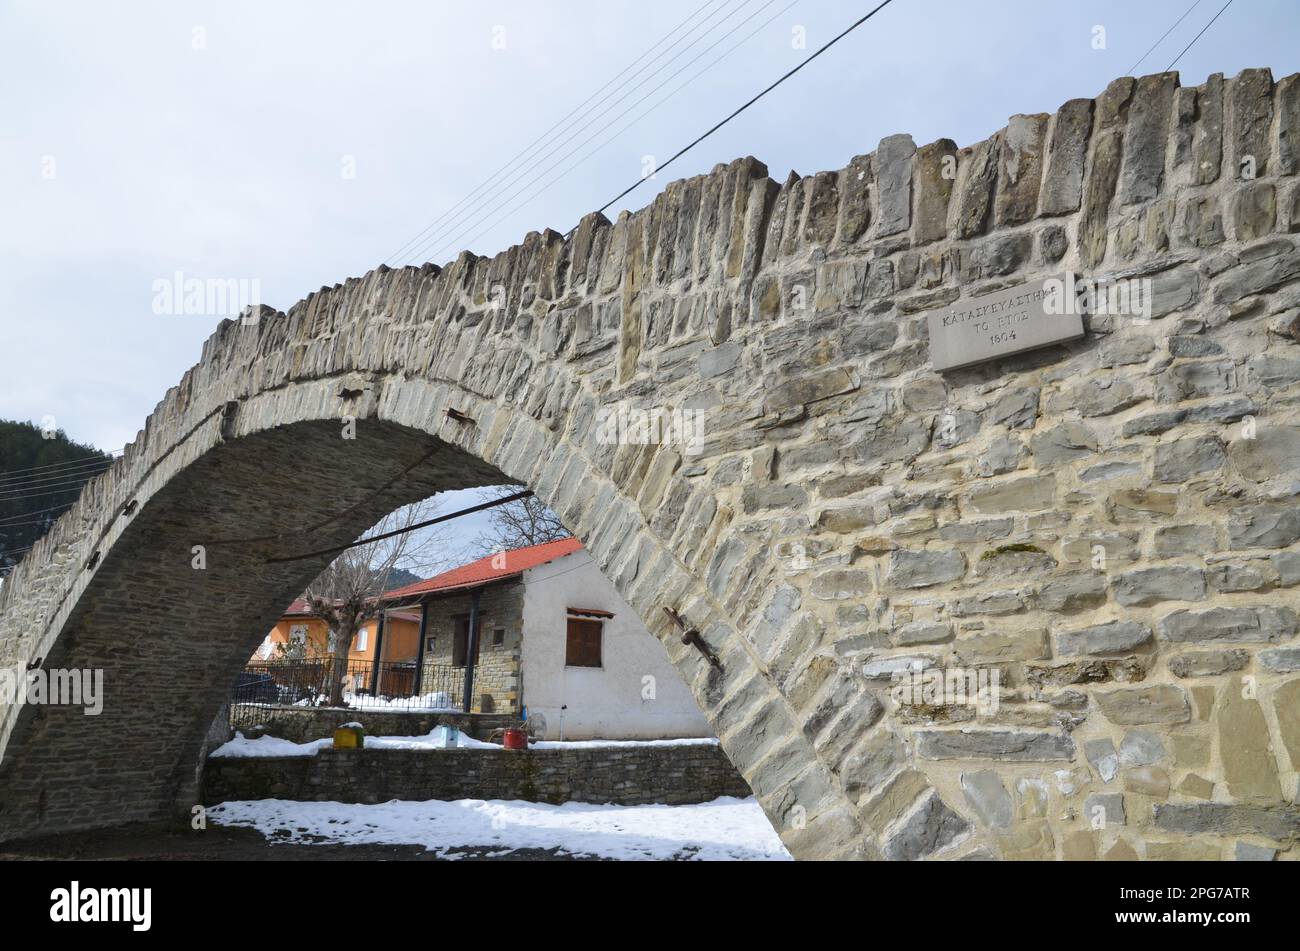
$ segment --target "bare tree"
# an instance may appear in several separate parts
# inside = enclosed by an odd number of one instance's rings
[[[491,526],[477,537],[476,545],[480,555],[511,550],[569,537],[571,533],[566,529],[555,514],[533,495],[490,509]],[[483,491],[484,502],[499,499],[518,493],[524,487],[516,485],[491,486]]]
[[[381,596],[394,586],[389,581],[398,569],[407,569],[424,576],[444,565],[447,557],[447,535],[442,531],[430,528],[403,532],[393,537],[363,544],[345,551],[311,583],[304,595],[310,615],[325,621],[330,632],[330,681],[329,702],[330,706],[342,706],[348,655],[358,631],[369,617],[378,615],[386,606]],[[427,499],[392,512],[361,537],[372,537],[404,529],[434,517],[439,506],[433,499]]]

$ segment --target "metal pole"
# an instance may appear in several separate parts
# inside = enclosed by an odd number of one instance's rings
[[[382,608],[379,612],[376,628],[374,655],[371,683],[371,695],[377,697],[380,689],[380,667],[382,659],[383,639],[386,616],[386,612]]]
[[[471,606],[468,626],[466,664],[463,699],[463,710],[466,714],[471,712],[474,677],[477,657],[480,591],[476,589],[471,593]]]
[[[419,697],[421,693],[424,661],[426,650],[426,636],[429,605],[428,601],[424,599],[421,603],[421,615],[419,629],[419,640],[417,656],[417,663],[414,681],[414,696]]]

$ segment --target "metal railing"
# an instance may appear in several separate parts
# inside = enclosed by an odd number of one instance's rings
[[[461,710],[467,667],[425,664],[419,678],[415,662],[378,662],[363,660],[349,660],[342,664],[341,681],[343,706],[360,712],[373,710],[421,712]],[[331,706],[330,702],[338,663],[332,657],[297,661],[254,663],[243,668],[232,688],[229,705],[231,728],[240,729],[259,724],[269,724],[280,716],[305,708]]]

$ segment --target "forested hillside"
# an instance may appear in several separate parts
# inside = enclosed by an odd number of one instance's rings
[[[108,467],[114,457],[91,446],[71,441],[60,431],[47,434],[32,423],[0,420],[0,576],[6,574],[48,529],[62,512],[75,501],[85,483]]]

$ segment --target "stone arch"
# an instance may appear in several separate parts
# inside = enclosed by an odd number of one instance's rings
[[[49,707],[0,712],[0,838],[161,816],[192,799],[199,736],[224,681],[254,645],[202,611],[219,608],[231,629],[259,631],[320,565],[268,568],[265,556],[299,549],[304,524],[315,547],[348,540],[386,511],[430,491],[508,478],[527,484],[562,517],[665,648],[796,857],[1046,857],[1222,855],[1231,847],[1290,846],[1300,825],[1289,797],[1300,763],[1295,647],[1300,525],[1286,482],[1299,466],[1297,321],[1300,79],[1250,70],[1183,89],[1174,73],[1114,81],[1098,99],[1069,101],[1055,115],[1013,116],[1006,129],[969,148],[893,135],[843,169],[775,183],[752,157],[670,185],[650,206],[615,222],[588,215],[568,240],[548,230],[490,259],[463,254],[449,266],[378,270],[316,293],[288,310],[222,324],[125,454],[53,528],[0,590],[0,664],[101,664],[152,705],[153,720],[124,711],[88,723]],[[1150,280],[1149,323],[1092,314],[1083,339],[942,374],[929,365],[926,312],[1068,270],[1100,278]],[[998,672],[1000,709],[988,717],[951,702],[897,703],[890,675],[914,666]],[[704,414],[699,441],[608,439],[611,411]],[[722,659],[719,671],[676,638],[661,608],[679,610]],[[168,598],[190,604],[189,633],[170,629],[161,609]],[[297,464],[321,481],[304,491],[281,476]],[[165,689],[197,697],[192,710],[168,711]],[[1259,693],[1239,700],[1231,676],[1247,670]],[[194,573],[187,552],[208,540],[209,568]],[[339,443],[341,416],[358,420],[356,445]],[[353,451],[391,460],[391,470],[358,463]],[[1261,438],[1225,432],[1249,418]]]
[[[438,491],[511,481],[527,482],[573,528],[629,603],[666,639],[681,666],[690,652],[674,640],[660,608],[670,606],[713,627],[721,618],[706,592],[644,523],[638,499],[652,511],[667,483],[626,492],[543,424],[516,409],[497,407],[459,385],[354,371],[280,385],[180,416],[171,440],[155,429],[156,454],[148,461],[133,457],[143,479],[119,471],[118,493],[100,501],[108,525],[94,546],[93,579],[72,603],[58,607],[50,636],[37,651],[45,667],[103,668],[107,687],[105,712],[96,718],[55,707],[27,707],[6,727],[5,827],[25,834],[110,822],[166,819],[193,801],[203,733],[226,694],[229,673],[241,665],[277,610],[323,568],[329,557],[271,565],[266,559],[349,541],[387,512]],[[232,341],[257,330],[231,323]],[[724,678],[704,676],[710,691],[719,695]],[[342,439],[343,423],[354,420],[355,438]],[[195,545],[203,547],[203,569],[193,567]],[[86,764],[99,763],[96,781],[87,782]],[[465,414],[472,422],[453,420],[447,410]],[[138,503],[129,518],[121,513],[129,501]]]

